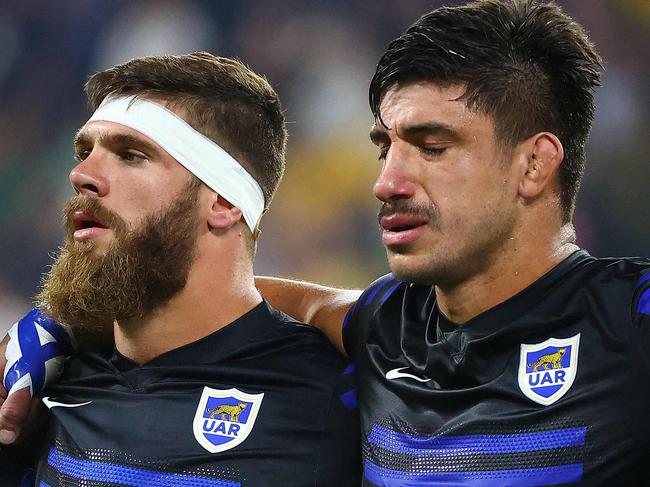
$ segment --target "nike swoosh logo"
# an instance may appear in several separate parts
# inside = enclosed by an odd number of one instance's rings
[[[407,370],[409,367],[401,367],[403,368],[398,368],[390,370],[386,373],[385,377],[390,380],[402,378],[410,378],[416,380],[420,382],[428,382],[432,379],[424,379],[414,375],[408,373],[400,372],[403,370]]]
[[[91,401],[80,403],[63,403],[53,400],[49,397],[43,397],[42,400],[45,405],[50,409],[54,407],[59,407],[72,408],[84,406],[93,402]]]

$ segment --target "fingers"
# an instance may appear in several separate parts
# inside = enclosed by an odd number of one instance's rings
[[[29,388],[24,388],[13,393],[5,399],[0,408],[0,444],[10,444],[14,442],[18,436],[22,428],[26,421],[31,408],[31,397]]]
[[[7,395],[7,391],[4,385],[4,373],[7,362],[6,355],[7,344],[8,344],[10,338],[9,335],[5,335],[4,339],[0,343],[0,371],[2,374],[2,380],[0,380],[0,406],[3,402]]]
[[[0,381],[0,443],[6,445],[14,442],[18,436],[30,412],[30,406],[31,396],[29,387],[16,391],[7,398],[7,391],[4,385],[4,381]],[[0,343],[0,370],[3,371],[2,376],[4,380],[4,371],[7,363],[6,354],[7,345],[9,341],[8,334]]]
[[[4,336],[4,337],[0,343],[0,371],[4,371],[7,362],[6,355],[7,344],[8,344],[10,338],[8,334]],[[3,380],[1,385],[3,385],[2,386],[4,390],[4,387]]]

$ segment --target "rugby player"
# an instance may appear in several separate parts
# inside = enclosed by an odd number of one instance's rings
[[[85,88],[95,112],[74,138],[77,163],[69,177],[77,195],[64,208],[67,236],[60,254],[46,277],[37,300],[50,316],[74,328],[75,334],[92,335],[109,327],[114,331],[115,349],[107,353],[82,353],[69,360],[59,382],[43,391],[42,400],[52,416],[35,472],[35,485],[228,486],[359,486],[360,464],[358,409],[346,394],[354,386],[346,362],[316,329],[300,324],[270,307],[256,290],[252,270],[259,222],[284,172],[286,132],[279,99],[267,81],[237,61],[201,52],[188,55],[139,58],[92,75]],[[17,324],[17,349],[8,348],[9,363],[5,380],[40,381],[43,376],[21,374],[21,367],[50,346],[57,334],[51,320],[37,313]]]
[[[643,258],[595,258],[577,246],[572,220],[579,183],[585,166],[585,146],[593,116],[593,88],[600,83],[601,59],[582,29],[554,4],[521,0],[484,0],[464,6],[438,9],[424,16],[390,45],[380,60],[370,86],[370,104],[376,120],[369,137],[378,148],[382,167],[373,191],[382,204],[378,217],[392,273],[377,280],[360,295],[302,283],[273,280],[260,283],[264,296],[288,313],[321,328],[357,365],[364,459],[364,486],[425,486],[650,485],[650,421],[648,417],[650,359],[650,260]]]
[[[582,29],[554,4],[524,0],[484,0],[464,6],[439,8],[424,16],[390,45],[380,60],[370,88],[370,103],[376,121],[370,137],[378,147],[383,165],[373,191],[382,204],[378,220],[392,273],[376,281],[363,292],[337,290],[301,282],[272,279],[257,282],[268,301],[322,329],[338,347],[354,359],[359,378],[365,486],[418,486],[649,485],[650,423],[647,418],[650,330],[650,260],[642,258],[597,259],[578,247],[571,219],[585,162],[584,148],[593,118],[593,90],[600,82],[601,59]]]

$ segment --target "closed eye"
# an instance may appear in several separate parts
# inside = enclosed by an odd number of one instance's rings
[[[420,150],[427,155],[434,156],[442,155],[446,150],[448,148],[444,147],[440,147],[432,148],[422,147]]]

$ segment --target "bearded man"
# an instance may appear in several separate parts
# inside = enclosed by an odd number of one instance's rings
[[[67,362],[61,381],[43,392],[42,399],[53,415],[35,471],[36,485],[134,485],[217,486],[359,485],[358,415],[346,395],[353,386],[346,364],[318,331],[299,324],[271,308],[255,289],[252,267],[259,222],[283,174],[286,134],[279,99],[267,81],[238,62],[202,53],[188,55],[139,58],[91,76],[85,88],[95,112],[75,137],[76,164],[69,176],[77,195],[64,209],[67,238],[36,300],[51,317],[72,327],[77,338],[101,336],[107,328],[114,332],[115,349],[107,353],[84,353]],[[21,362],[32,350],[50,345],[48,319],[38,316],[18,324],[45,338],[27,346],[23,335],[16,341],[20,356],[6,374],[19,373]]]
[[[282,309],[322,329],[336,346],[354,359],[358,376],[364,462],[364,487],[434,486],[647,485],[650,477],[650,423],[647,418],[650,329],[650,261],[646,258],[598,259],[578,247],[572,221],[594,109],[593,90],[600,80],[601,59],[581,27],[553,3],[534,0],[479,0],[466,5],[438,8],[422,17],[386,48],[370,85],[370,103],[375,122],[370,135],[382,162],[373,193],[381,203],[379,222],[392,273],[371,284],[362,294],[299,282],[266,280],[262,294]]]

